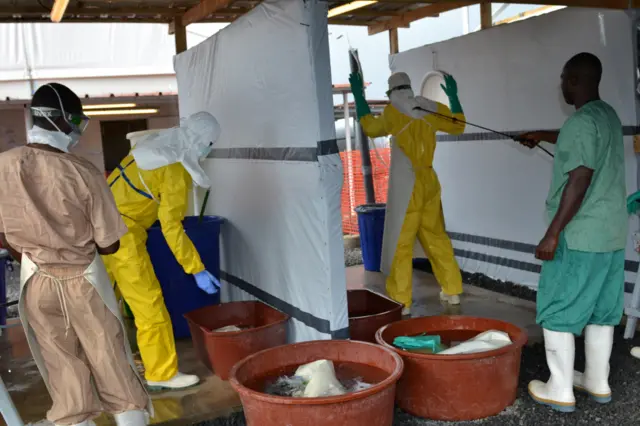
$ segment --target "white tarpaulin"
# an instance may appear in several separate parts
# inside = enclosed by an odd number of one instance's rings
[[[168,93],[177,91],[170,57],[175,51],[173,36],[168,36],[166,25],[113,23],[105,24],[46,24],[26,23],[22,24],[0,24],[0,56],[3,60],[0,64],[0,91],[3,98],[20,99],[29,99],[38,87],[51,81],[59,81],[68,85],[81,96],[107,96],[111,94],[126,94],[159,92]],[[98,85],[94,80],[98,78],[102,79]]]
[[[452,74],[458,82],[460,99],[468,121],[501,131],[515,134],[529,130],[559,129],[572,111],[564,102],[559,88],[562,67],[569,58],[583,50],[596,54],[605,66],[600,96],[615,108],[625,126],[627,154],[627,187],[629,194],[637,189],[636,163],[631,136],[637,132],[635,24],[626,12],[571,8],[514,24],[501,26],[462,37],[401,53],[390,58],[391,72],[404,71],[410,76],[414,90],[428,97],[438,92],[436,84],[421,85],[428,71],[442,70]],[[537,286],[540,264],[532,255],[547,226],[544,205],[551,178],[552,159],[539,150],[530,151],[513,142],[468,125],[463,136],[439,135],[434,166],[441,180],[445,218],[461,268],[466,271],[483,273],[491,277],[532,286]],[[408,162],[402,163],[400,173],[394,157],[392,166],[396,175],[390,182],[383,265],[388,265],[404,214],[402,204],[413,177]],[[638,263],[629,243],[626,281],[633,282]]]
[[[292,316],[290,340],[296,341],[345,336],[348,330],[345,275],[340,210],[340,197],[343,175],[335,138],[327,28],[327,3],[319,0],[302,1],[266,0],[212,38],[176,57],[175,64],[178,82],[180,115],[185,117],[198,111],[208,111],[216,117],[221,127],[221,136],[205,165],[213,184],[206,212],[227,218],[222,239],[223,300],[243,300],[256,297]]]

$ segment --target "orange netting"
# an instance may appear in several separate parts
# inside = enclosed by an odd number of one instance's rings
[[[344,173],[344,178],[341,199],[341,207],[343,231],[344,234],[359,234],[358,228],[357,216],[354,210],[359,205],[366,204],[366,195],[362,170],[361,155],[359,151],[340,152]],[[376,203],[386,203],[387,195],[390,159],[390,148],[383,148],[375,150],[372,146],[370,155],[371,157]]]

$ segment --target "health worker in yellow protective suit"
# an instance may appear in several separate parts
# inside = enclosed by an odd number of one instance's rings
[[[186,214],[189,191],[193,182],[202,187],[210,187],[209,179],[198,163],[208,155],[220,135],[220,128],[216,119],[207,112],[199,112],[184,120],[180,127],[165,130],[142,137],[108,180],[118,208],[129,231],[121,240],[120,250],[104,259],[109,273],[134,315],[137,329],[137,341],[145,369],[145,378],[150,389],[179,389],[193,386],[199,382],[199,377],[178,373],[178,364],[172,325],[164,301],[160,284],[156,276],[146,247],[147,231],[158,219],[167,244],[186,273],[194,276],[196,285],[209,294],[215,294],[219,288],[219,281],[206,270],[196,249],[184,230],[182,222]]]
[[[372,138],[392,135],[399,147],[410,160],[415,176],[415,182],[401,230],[386,285],[389,296],[405,305],[404,314],[409,315],[412,302],[412,267],[413,249],[416,237],[430,260],[434,274],[442,289],[441,299],[450,304],[459,304],[462,291],[462,280],[451,242],[446,232],[441,200],[441,187],[432,165],[436,144],[436,132],[441,131],[452,134],[462,134],[465,128],[465,118],[457,94],[457,84],[451,75],[445,75],[445,85],[442,86],[450,101],[450,108],[420,96],[415,97],[407,73],[394,73],[389,79],[389,89],[387,93],[391,101],[380,116],[373,116],[364,96],[364,85],[360,74],[351,74],[350,80],[360,124],[367,136]]]

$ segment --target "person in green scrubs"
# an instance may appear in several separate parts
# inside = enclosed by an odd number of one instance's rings
[[[543,329],[547,363],[552,375],[546,383],[535,380],[529,383],[529,393],[535,401],[563,412],[575,411],[574,388],[586,392],[598,403],[611,402],[611,390],[608,383],[609,363],[613,341],[614,327],[621,321],[624,305],[624,273],[627,221],[624,153],[622,124],[615,110],[599,97],[599,85],[602,75],[602,64],[597,57],[589,53],[581,53],[570,59],[563,68],[561,86],[565,101],[577,109],[558,132],[534,132],[523,135],[518,139],[526,146],[533,147],[542,141],[556,144],[552,181],[545,206],[551,224],[536,250],[536,258],[543,261],[537,297],[537,322]],[[582,334],[584,329],[586,365],[584,373],[574,372],[574,336]]]

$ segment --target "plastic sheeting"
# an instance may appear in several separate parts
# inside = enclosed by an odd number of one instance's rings
[[[570,8],[522,22],[498,27],[398,54],[390,59],[391,72],[405,71],[409,74],[415,91],[431,98],[438,94],[438,84],[422,84],[429,71],[442,70],[451,73],[458,82],[460,98],[468,120],[497,130],[518,133],[528,130],[559,129],[573,110],[563,102],[559,86],[562,67],[571,56],[582,51],[589,51],[599,56],[605,66],[600,95],[616,109],[626,129],[628,193],[637,189],[636,162],[631,139],[637,125],[635,24],[626,12]],[[434,165],[441,181],[445,218],[461,268],[469,272],[479,272],[494,278],[537,287],[540,264],[532,255],[547,226],[544,205],[551,178],[552,160],[538,149],[532,151],[468,125],[463,136],[440,135]],[[413,178],[410,165],[393,151],[383,263],[389,265],[404,213],[402,206]],[[628,248],[627,281],[633,283],[638,261],[630,240]]]
[[[111,93],[124,94],[159,92],[170,93],[176,90],[170,54],[175,53],[174,38],[168,35],[166,25],[154,24],[139,24],[135,25],[119,23],[103,24],[0,24],[0,56],[4,59],[0,64],[0,91],[3,98],[20,99],[30,99],[33,92],[41,85],[53,80],[62,80],[82,96],[103,96]],[[92,79],[110,77],[97,83]],[[127,48],[113,48],[118,46]]]
[[[227,282],[222,291],[223,300],[245,300],[256,297],[292,316],[289,339],[295,341],[347,336],[348,331],[346,291],[340,209],[340,198],[343,174],[335,139],[327,29],[327,3],[319,0],[302,1],[270,0],[264,2],[210,39],[176,57],[175,66],[178,81],[180,114],[184,117],[198,111],[208,111],[218,119],[221,127],[221,137],[204,165],[213,183],[206,212],[227,218],[222,237],[222,278]]]

